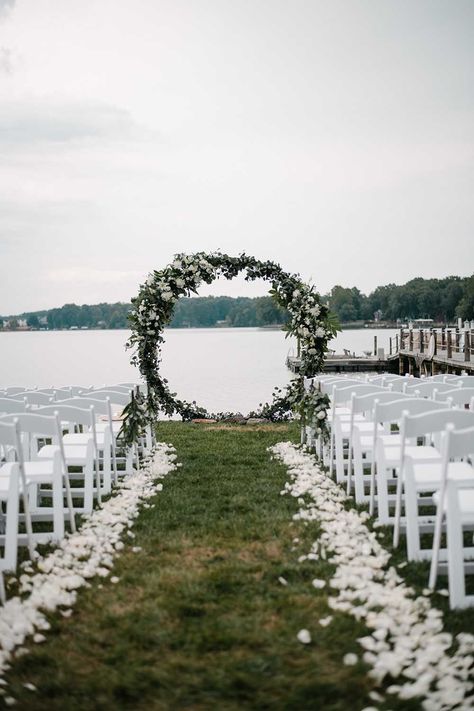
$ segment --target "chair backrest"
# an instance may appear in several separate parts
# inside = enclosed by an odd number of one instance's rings
[[[62,403],[54,403],[54,404],[44,407],[38,409],[38,414],[45,415],[57,415],[61,421],[73,424],[78,424],[82,425],[93,426],[95,422],[95,416],[93,407],[88,407],[82,408],[75,406],[65,405]]]
[[[22,399],[10,398],[0,398],[0,413],[8,414],[25,412],[29,407],[26,401]]]
[[[444,431],[448,424],[452,424],[457,429],[462,429],[474,426],[474,412],[466,410],[454,409],[440,409],[433,411],[414,415],[404,411],[401,421],[401,435],[402,439],[418,437],[427,434],[432,434]]]
[[[21,393],[21,397],[26,399],[27,403],[30,405],[34,405],[38,406],[42,405],[46,405],[52,402],[53,396],[48,393],[44,393],[36,391],[26,391]]]
[[[389,402],[376,402],[374,406],[374,420],[379,423],[395,423],[400,421],[404,412],[407,411],[411,414],[417,414],[436,411],[443,409],[449,409],[449,403],[439,403],[429,400],[412,397],[402,398]]]
[[[404,392],[409,393],[413,393],[418,392],[420,397],[433,397],[436,393],[440,392],[444,392],[453,388],[448,384],[437,382],[429,382],[419,383],[414,385],[410,385],[406,384]]]
[[[57,410],[60,405],[60,407],[67,406],[76,408],[87,409],[93,407],[96,415],[109,415],[109,409],[110,399],[106,398],[105,400],[99,399],[95,399],[91,397],[80,397],[75,397],[57,401],[52,407],[52,409]]]
[[[121,385],[109,385],[103,387],[97,388],[97,391],[125,392],[129,392],[135,388],[133,387]],[[89,394],[92,396],[96,389],[92,389]]]
[[[438,375],[429,376],[425,379],[429,382],[440,382],[444,383],[446,379],[446,374],[436,374]]]
[[[20,430],[25,433],[39,435],[46,437],[56,438],[60,431],[59,420],[56,415],[49,415],[26,412],[24,413],[17,413],[3,416],[0,421],[11,422],[18,421]]]
[[[338,378],[320,382],[320,386],[321,392],[325,394],[332,394],[334,386],[337,389],[347,387],[351,385],[357,385],[361,384],[361,381],[357,379],[342,378]]]
[[[374,394],[388,391],[380,386],[361,383],[358,384],[353,384],[347,387],[341,388],[337,388],[333,385],[333,391],[331,397],[333,403],[336,404],[346,403],[351,401],[353,395],[357,396]]]
[[[407,378],[401,377],[400,378],[388,381],[384,385],[390,385],[392,392],[404,393],[405,389],[406,383],[409,382]]]
[[[441,392],[437,392],[434,399],[441,402],[446,401],[449,399],[453,405],[464,406],[469,406],[471,400],[474,396],[474,387],[467,388],[461,387],[463,388],[456,388]]]
[[[126,405],[130,402],[132,395],[132,391],[130,390],[126,392],[120,392],[105,390],[99,391],[94,391],[87,393],[87,397],[92,397],[95,399],[105,400],[108,398],[112,404],[119,405]],[[79,397],[83,397],[80,394]]]
[[[28,390],[26,387],[20,386],[8,386],[3,389],[8,397],[17,395],[24,392]]]
[[[454,425],[449,424],[446,428],[446,432],[443,439],[442,447],[445,460],[469,456],[472,456],[474,452],[474,426],[470,426],[464,429],[455,429]]]
[[[388,390],[384,390],[373,393],[359,395],[353,394],[351,400],[351,411],[355,414],[365,412],[372,411],[376,402],[380,403],[384,403],[398,401],[401,399],[407,399],[411,396],[400,393],[394,393]]]

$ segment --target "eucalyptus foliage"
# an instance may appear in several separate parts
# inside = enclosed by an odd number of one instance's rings
[[[230,280],[242,272],[246,281],[261,279],[271,282],[269,292],[278,304],[288,311],[290,318],[285,328],[287,335],[296,337],[300,345],[301,366],[299,378],[293,380],[284,392],[275,393],[273,403],[262,406],[260,410],[253,413],[273,419],[283,419],[296,405],[303,395],[303,378],[315,376],[322,368],[328,342],[336,333],[337,323],[313,286],[303,282],[299,275],[286,272],[276,263],[269,261],[263,262],[245,254],[234,257],[219,252],[209,253],[199,252],[191,255],[177,254],[171,264],[159,271],[153,271],[132,301],[132,308],[129,318],[132,334],[126,346],[134,350],[130,361],[138,367],[148,389],[146,402],[135,401],[125,414],[124,435],[129,442],[133,441],[133,436],[145,421],[154,421],[160,411],[168,415],[179,414],[184,421],[199,417],[209,417],[207,411],[195,402],[187,402],[178,398],[169,388],[167,380],[161,376],[160,369],[165,326],[170,323],[177,299],[195,294],[203,283],[209,284],[220,277]]]

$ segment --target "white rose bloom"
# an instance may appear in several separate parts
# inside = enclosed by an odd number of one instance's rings
[[[181,278],[177,278],[176,281],[176,285],[180,288],[184,287],[185,285],[185,281]]]
[[[169,301],[173,299],[174,298],[173,295],[171,291],[166,291],[162,293],[162,297],[165,301]]]
[[[317,414],[317,418],[321,420],[325,419],[326,417],[326,412],[322,411],[321,411]]]
[[[322,327],[318,327],[315,332],[315,336],[319,338],[323,338],[325,335],[325,331]]]
[[[296,288],[293,292],[292,297],[295,299],[299,297],[301,292],[297,289]]]
[[[310,311],[313,316],[317,317],[320,313],[320,307],[319,305],[315,305]]]
[[[176,269],[180,269],[182,268],[182,264],[179,260],[175,260],[174,262],[173,260],[172,266]]]

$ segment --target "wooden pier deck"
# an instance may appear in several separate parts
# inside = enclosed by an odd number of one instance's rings
[[[461,329],[457,328],[431,329],[402,329],[390,342],[389,354],[382,357],[372,356],[362,356],[358,357],[353,354],[331,354],[326,357],[323,370],[327,372],[341,373],[350,372],[387,372],[428,376],[442,373],[465,374],[474,376],[474,328]],[[287,367],[294,373],[298,373],[301,365],[300,357],[290,356],[287,359]],[[373,350],[377,353],[377,342]]]

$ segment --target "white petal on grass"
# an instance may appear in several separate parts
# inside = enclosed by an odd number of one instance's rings
[[[358,663],[358,657],[359,656],[354,653],[348,653],[344,655],[343,660],[343,664],[347,666],[352,666]]]
[[[326,585],[326,581],[324,580],[315,578],[315,579],[312,580],[312,584],[314,588],[319,589],[321,589],[325,587]]]
[[[328,616],[319,620],[319,624],[323,627],[324,627],[328,626],[331,622],[333,618],[334,617],[330,615]]]
[[[298,632],[297,637],[298,641],[302,643],[303,644],[310,644],[311,642],[311,636],[310,632],[306,629],[302,629]]]
[[[278,579],[281,585],[286,586],[288,585],[288,583],[286,579],[284,577],[280,576]]]

